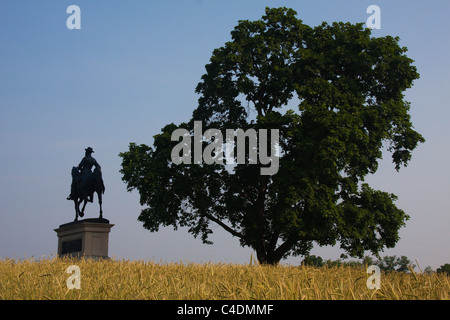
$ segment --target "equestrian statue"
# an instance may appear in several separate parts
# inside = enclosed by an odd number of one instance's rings
[[[85,149],[85,156],[77,167],[72,167],[72,177],[71,192],[67,199],[68,200],[74,200],[76,216],[74,221],[78,221],[78,217],[83,217],[85,208],[88,201],[92,203],[93,202],[94,192],[98,194],[98,200],[100,208],[100,214],[99,218],[103,220],[102,203],[102,195],[105,191],[105,188],[102,177],[101,168],[97,161],[92,157],[93,149],[89,147]],[[79,208],[81,202],[84,202],[82,209]],[[95,167],[93,172],[91,167]]]

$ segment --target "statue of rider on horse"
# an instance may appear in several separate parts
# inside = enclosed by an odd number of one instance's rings
[[[105,189],[102,177],[101,168],[97,161],[91,156],[94,152],[92,148],[88,147],[85,151],[85,156],[77,167],[72,167],[72,177],[71,192],[67,199],[68,200],[74,200],[76,214],[74,222],[78,220],[78,216],[83,217],[85,208],[88,201],[92,203],[93,201],[94,192],[96,192],[98,196],[98,200],[100,208],[100,214],[99,218],[102,219],[102,194],[104,193]],[[81,212],[79,206],[84,200],[84,202]],[[92,167],[95,167],[94,171],[92,173]]]

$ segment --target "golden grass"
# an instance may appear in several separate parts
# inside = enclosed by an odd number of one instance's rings
[[[338,267],[330,268],[326,267],[318,268],[311,267],[211,264],[159,263],[140,261],[123,261],[105,260],[99,261],[53,258],[36,260],[16,260],[8,259],[0,261],[0,299],[71,299],[110,299],[121,300],[128,299],[177,300],[206,299],[210,300],[221,299],[295,300],[300,299],[353,300],[418,299],[423,300],[450,299],[450,278],[443,274],[390,273],[381,275],[381,290],[369,290],[365,284],[369,276],[364,268]],[[68,289],[66,282],[71,275],[65,271],[71,265],[79,266],[81,273],[81,289]]]

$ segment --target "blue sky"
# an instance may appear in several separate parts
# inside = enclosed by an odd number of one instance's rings
[[[47,256],[56,253],[57,236],[53,229],[74,219],[73,203],[66,200],[70,187],[70,169],[82,159],[86,147],[91,146],[95,151],[94,156],[101,165],[106,186],[104,198],[104,214],[114,225],[110,237],[110,257],[162,261],[223,262],[244,263],[250,260],[251,249],[239,247],[238,241],[216,227],[213,237],[214,246],[206,246],[182,229],[163,228],[157,233],[148,233],[137,220],[140,210],[137,192],[128,193],[119,173],[121,160],[117,154],[127,150],[130,142],[152,144],[153,137],[165,125],[189,120],[198,98],[194,90],[213,51],[230,39],[230,32],[240,19],[260,19],[266,6],[294,8],[303,22],[312,26],[333,21],[365,22],[369,16],[366,12],[368,5],[375,4],[381,8],[381,29],[372,31],[374,36],[399,35],[401,45],[408,47],[408,56],[414,59],[421,77],[406,93],[407,100],[411,102],[411,113],[414,126],[428,140],[415,150],[409,166],[396,172],[387,154],[377,173],[366,180],[372,187],[396,194],[399,198],[396,204],[411,216],[396,248],[383,251],[382,255],[404,255],[418,262],[422,269],[429,265],[435,268],[450,261],[450,213],[450,130],[447,124],[449,117],[450,44],[448,39],[450,3],[444,0],[422,1],[363,1],[357,0],[323,1],[201,0],[166,1],[146,0],[114,1],[95,0],[46,1],[1,0],[0,8],[0,257],[26,258]],[[81,8],[81,30],[68,30],[66,8],[73,3]],[[339,248],[315,248],[312,253],[336,260],[342,252]],[[97,217],[98,204],[87,205],[87,217]],[[299,264],[301,257],[287,259],[286,263]]]

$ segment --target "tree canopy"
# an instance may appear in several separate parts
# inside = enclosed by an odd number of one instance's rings
[[[295,10],[284,8],[267,8],[263,18],[255,21],[241,20],[231,33],[231,41],[214,51],[196,90],[199,100],[190,120],[178,125],[168,124],[154,138],[153,147],[131,143],[128,151],[121,153],[123,178],[129,190],[138,189],[143,209],[138,218],[146,229],[156,233],[161,226],[186,227],[195,237],[200,236],[204,243],[211,243],[207,237],[213,232],[211,226],[218,225],[240,241],[240,245],[254,248],[260,263],[275,264],[288,255],[307,255],[315,243],[321,246],[338,244],[352,257],[362,257],[367,249],[376,255],[381,249],[394,247],[399,239],[399,231],[409,216],[395,205],[396,195],[373,189],[363,181],[365,177],[376,172],[384,146],[390,152],[396,169],[406,166],[411,158],[411,153],[424,138],[414,130],[409,114],[410,104],[404,100],[403,93],[419,75],[411,59],[406,56],[407,48],[399,46],[399,38],[390,36],[375,38],[364,25],[339,22],[310,27],[297,18]],[[171,139],[173,131],[180,128],[188,130],[193,140],[194,121],[201,121],[204,129],[279,129],[279,171],[273,175],[260,175],[261,163],[237,164],[231,169],[224,164],[173,164],[171,151],[178,142]],[[204,147],[213,142],[203,140]],[[188,155],[195,158],[196,149]],[[295,102],[295,108],[286,107]]]
[[[437,273],[445,273],[449,275],[450,277],[450,263],[446,263],[446,264],[439,266],[441,267],[437,269]]]

